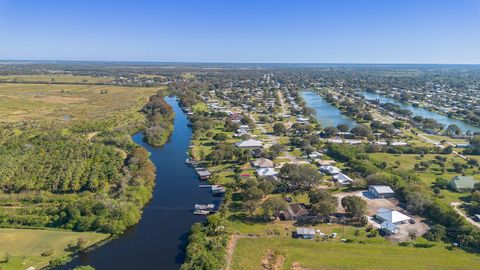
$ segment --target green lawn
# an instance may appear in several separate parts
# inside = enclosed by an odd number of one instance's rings
[[[76,245],[78,238],[84,238],[88,246],[105,239],[110,235],[91,232],[75,232],[59,230],[44,230],[22,229],[0,229],[0,260],[4,260],[8,254],[9,258],[8,262],[0,263],[0,269],[5,270],[10,270],[25,269],[33,265],[38,269],[46,266],[52,259],[70,254],[70,252],[66,250],[69,245]],[[53,250],[53,255],[49,256],[42,256],[41,254],[49,250]]]
[[[284,256],[283,269],[292,269],[292,264],[296,264],[307,269],[324,269],[328,270],[343,269],[367,269],[371,270],[378,269],[403,270],[430,269],[434,270],[447,269],[456,269],[460,270],[479,269],[480,257],[474,254],[469,254],[461,250],[448,250],[444,244],[438,243],[431,248],[403,247],[394,244],[374,243],[363,244],[357,243],[344,243],[337,241],[326,241],[306,240],[287,238],[241,238],[237,243],[232,262],[232,269],[252,270],[261,269],[262,258],[268,250]]]

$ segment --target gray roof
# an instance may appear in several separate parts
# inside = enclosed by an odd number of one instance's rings
[[[469,189],[473,188],[476,182],[473,177],[474,176],[455,176],[451,181],[455,186],[456,188],[460,189],[469,188]]]
[[[372,185],[370,186],[369,187],[369,188],[373,188],[376,192],[381,194],[390,193],[394,193],[394,192],[389,186],[383,185]]]

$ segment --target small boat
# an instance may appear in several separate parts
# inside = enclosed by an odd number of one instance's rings
[[[225,192],[225,188],[221,185],[213,185],[211,186],[211,190],[213,194],[214,195],[223,195]]]
[[[197,210],[213,210],[215,206],[214,204],[195,204],[194,207]]]
[[[210,211],[206,210],[195,210],[194,213],[196,215],[206,215],[210,213]]]

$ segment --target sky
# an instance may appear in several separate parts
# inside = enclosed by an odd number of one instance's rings
[[[411,63],[480,64],[480,0],[266,0],[174,0],[168,1],[122,0],[0,0],[0,60],[91,60],[116,61],[204,62],[289,63]]]

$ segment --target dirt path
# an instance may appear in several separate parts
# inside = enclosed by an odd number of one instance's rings
[[[458,210],[458,206],[460,206],[463,204],[459,202],[452,202],[450,205],[454,208],[457,213],[462,216],[470,223],[478,228],[480,228],[480,223],[477,222],[472,219],[466,215],[459,209]]]
[[[283,95],[278,89],[277,94],[279,98],[282,110],[282,114],[285,115],[286,113],[285,105],[284,102]]]

